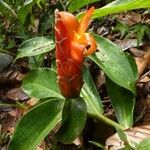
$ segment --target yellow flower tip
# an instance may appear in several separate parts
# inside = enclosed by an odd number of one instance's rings
[[[97,45],[96,41],[93,36],[89,33],[85,33],[85,35],[87,43],[86,44],[89,48],[84,51],[84,57],[85,57],[92,54],[93,53],[97,50]]]

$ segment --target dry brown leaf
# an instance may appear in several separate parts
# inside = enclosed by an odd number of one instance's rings
[[[145,55],[145,51],[140,50],[136,48],[130,48],[130,52],[131,52],[133,56],[138,57],[143,57]]]
[[[21,74],[20,76],[21,73],[18,71],[12,70],[10,70],[5,72],[1,74],[0,75],[0,85],[4,86],[2,85],[9,86],[15,86],[20,82],[20,78]]]
[[[133,144],[135,143],[138,144],[142,141],[147,138],[150,138],[150,96],[148,95],[146,99],[143,101],[144,103],[142,106],[142,107],[147,106],[145,110],[143,121],[143,124],[139,126],[131,128],[131,129],[124,130],[124,132],[126,135],[129,142]],[[125,147],[125,143],[120,139],[117,133],[116,133],[110,137],[106,140],[106,150],[118,150]]]
[[[29,97],[25,94],[21,88],[16,88],[9,90],[7,93],[6,97],[10,99],[17,100],[27,100]]]
[[[117,40],[116,43],[120,48],[124,51],[130,48],[137,47],[138,43],[137,44],[137,39],[126,39],[122,40]],[[139,43],[139,46],[143,45],[143,43]]]
[[[132,26],[133,25],[141,22],[141,15],[137,13],[130,11],[132,12],[123,13],[119,14],[117,18],[117,20],[123,23],[129,25],[127,26]]]
[[[7,150],[7,146],[4,146],[0,149],[3,150]]]
[[[46,143],[44,139],[41,144],[40,143],[36,150],[46,150]]]
[[[143,58],[136,59],[136,61],[138,68],[138,72],[139,78],[143,73],[146,68],[147,68],[150,63],[150,48],[145,54]]]
[[[129,141],[129,142],[133,144],[134,143],[138,144],[142,141],[147,138],[150,138],[150,125],[142,125],[144,126],[134,127],[135,128],[125,130],[124,133],[126,134],[127,138]],[[125,147],[125,143],[122,141],[120,139],[117,133],[113,135],[106,140],[106,150],[118,150]]]
[[[83,138],[81,136],[77,138],[73,141],[73,145],[74,144],[77,146],[81,145],[79,146],[83,145]]]
[[[37,98],[33,97],[27,101],[27,106],[28,104],[30,108],[31,107],[35,105],[36,105],[37,101],[38,102]]]
[[[12,116],[12,117],[16,117],[18,113],[18,110],[16,109],[13,110],[8,112],[8,114]]]
[[[146,104],[147,106],[146,113],[143,120],[143,124],[146,125],[150,125],[150,94],[149,94],[146,99]]]
[[[102,71],[98,74],[96,82],[96,87],[99,88],[105,83],[105,76],[103,72]]]
[[[39,147],[38,146],[36,150],[45,150],[43,148]]]
[[[150,71],[144,74],[144,75],[140,77],[139,82],[141,82],[145,83],[150,82]]]

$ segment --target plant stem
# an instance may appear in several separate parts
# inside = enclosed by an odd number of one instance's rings
[[[123,126],[108,118],[101,114],[99,114],[95,117],[98,119],[106,123],[106,124],[110,124],[109,125],[118,129],[124,130],[126,128],[124,127]]]
[[[11,56],[15,56],[15,54],[10,52],[6,50],[4,50],[0,48],[0,52],[11,55]]]
[[[16,106],[22,109],[27,110],[28,109],[24,104],[17,101],[16,102]]]
[[[0,103],[0,106],[3,106],[10,107],[8,106],[13,107],[17,107],[16,104],[12,104],[4,103]]]
[[[21,109],[27,110],[27,107],[24,105],[18,102],[16,102],[16,104],[2,103],[0,103],[0,106],[4,106],[9,107],[9,106],[12,107],[17,107]]]

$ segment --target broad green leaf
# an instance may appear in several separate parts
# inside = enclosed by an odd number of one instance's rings
[[[126,128],[132,127],[133,123],[133,113],[135,102],[135,95],[130,91],[118,85],[111,80],[107,77],[106,78],[106,83],[108,91],[113,107],[116,114],[116,116],[120,124]]]
[[[85,67],[83,73],[84,84],[83,86],[80,94],[82,94],[79,96],[83,97],[84,101],[85,100],[87,107],[87,112],[91,115],[96,116],[103,113],[103,108],[99,94],[95,86],[89,71],[88,68]]]
[[[29,74],[25,77],[22,84],[22,88],[27,95],[31,97],[41,98],[56,97],[62,98],[62,95],[60,93],[59,89],[58,89],[56,73],[55,71],[48,69],[32,69]]]
[[[21,6],[18,12],[18,18],[21,24],[24,25],[27,17],[28,13],[31,12],[33,3],[32,4],[33,0],[30,0],[27,4],[25,1],[24,5]]]
[[[97,42],[98,50],[100,51],[96,52],[95,53],[95,54],[89,57],[104,71],[104,72],[110,79],[119,85],[129,90],[134,93],[136,93],[135,86],[135,82],[137,79],[137,67],[133,58],[129,55],[123,52],[122,51],[119,47],[112,42],[107,39],[97,35],[94,35]]]
[[[62,121],[62,125],[60,129],[58,131],[56,135],[57,140],[58,140],[63,143],[72,143],[80,134],[83,129],[86,122],[87,114],[87,110],[86,105],[83,99],[81,98],[77,98],[73,99],[67,99],[64,107],[62,117],[63,115]]]
[[[71,0],[68,8],[69,12],[72,12],[76,11],[84,6],[95,2],[99,1],[101,0],[81,0],[83,1],[79,0]]]
[[[150,0],[117,0],[101,8],[95,10],[92,17],[93,19],[96,18],[102,17],[107,15],[110,14],[117,13],[125,11],[137,9],[144,8],[149,8],[150,6]],[[84,13],[80,13],[77,17],[79,20],[83,14]]]
[[[48,134],[61,120],[62,113],[62,109],[64,102],[64,100],[58,100],[60,99],[57,100],[47,101],[41,104],[40,104],[32,109],[22,117],[17,126],[13,136],[9,145],[8,150],[36,150],[36,148]]]
[[[27,40],[21,44],[18,50],[18,53],[16,59],[29,56],[33,56],[45,53],[54,49],[55,45],[52,37],[35,37],[37,38],[32,38],[28,40]]]
[[[145,139],[138,145],[137,150],[148,150],[150,147],[150,138],[146,138],[148,139]]]

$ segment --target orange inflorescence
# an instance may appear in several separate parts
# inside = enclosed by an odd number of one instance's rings
[[[56,48],[56,60],[57,66],[58,82],[60,90],[63,96],[67,98],[74,98],[79,96],[83,83],[82,74],[82,70],[83,58],[88,55],[93,53],[96,49],[97,47],[96,42],[93,36],[89,33],[85,33],[90,21],[90,19],[94,10],[94,7],[91,7],[86,13],[81,20],[79,24],[78,20],[75,17],[75,16],[70,13],[64,11],[60,12],[56,11],[55,14],[56,19],[55,24],[55,28]]]

